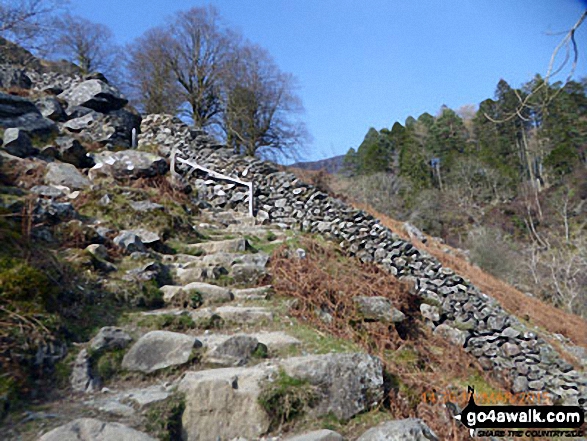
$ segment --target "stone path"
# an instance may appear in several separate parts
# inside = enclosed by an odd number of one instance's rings
[[[184,246],[191,254],[159,255],[157,260],[170,267],[172,283],[162,287],[166,306],[160,309],[131,314],[128,325],[101,329],[78,355],[72,377],[72,386],[77,392],[72,398],[82,417],[57,427],[40,437],[41,441],[67,439],[74,435],[83,440],[151,440],[151,436],[134,429],[149,426],[150,410],[159,409],[181,397],[181,410],[173,416],[181,427],[182,439],[192,441],[286,439],[280,436],[267,439],[266,434],[280,424],[270,409],[261,405],[260,397],[270,385],[295,384],[306,404],[311,405],[313,418],[329,415],[345,420],[378,406],[384,398],[383,364],[378,358],[362,353],[303,354],[305,342],[287,333],[287,329],[276,330],[275,321],[283,318],[284,304],[273,300],[271,285],[255,286],[267,274],[268,254],[254,249],[246,238],[272,238],[278,244],[288,240],[283,231],[256,225],[248,219],[233,215],[234,221],[228,225],[207,224],[210,241]],[[404,431],[401,421],[390,430],[384,425],[362,436],[364,440],[379,439],[386,434],[403,439],[436,439],[422,421],[416,420]],[[342,440],[341,435],[328,429],[290,435],[287,439],[309,440]],[[103,371],[106,363],[112,363],[112,378],[104,381],[96,370],[97,364]]]

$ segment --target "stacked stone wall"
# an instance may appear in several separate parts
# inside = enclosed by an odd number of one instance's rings
[[[442,265],[432,256],[419,250],[382,225],[377,219],[334,198],[301,181],[291,173],[283,171],[273,164],[254,158],[235,155],[231,149],[217,143],[202,131],[190,130],[177,119],[162,115],[150,115],[143,120],[139,144],[158,144],[163,155],[170,155],[174,148],[179,156],[220,173],[246,181],[254,180],[255,186],[255,203],[257,218],[261,221],[320,234],[336,242],[351,255],[363,261],[379,264],[394,276],[411,279],[416,293],[422,298],[422,313],[436,333],[463,347],[477,358],[484,369],[494,373],[509,382],[512,392],[547,391],[557,400],[570,404],[587,405],[587,377],[562,359],[551,345],[515,317],[507,313],[495,299],[483,293],[470,282]],[[188,166],[178,164],[175,169],[193,184],[210,205],[222,208],[232,208],[246,212],[248,204],[247,188],[209,178],[195,172]]]

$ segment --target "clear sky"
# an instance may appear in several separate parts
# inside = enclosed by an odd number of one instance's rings
[[[587,5],[585,0],[254,0],[176,0],[172,2],[148,0],[71,0],[72,12],[110,27],[120,45],[128,43],[149,28],[163,23],[166,17],[175,11],[208,4],[214,5],[230,26],[239,30],[246,38],[268,49],[282,70],[293,74],[299,81],[298,93],[304,102],[306,123],[313,140],[305,147],[305,159],[314,160],[341,154],[360,144],[369,127],[380,129],[424,112],[435,114],[444,103],[455,110],[466,104],[476,104],[493,95],[497,83],[501,77],[516,87],[531,79],[535,73],[546,73],[552,51],[563,36],[553,34],[570,29]],[[587,76],[587,21],[575,35],[580,54],[576,77]]]

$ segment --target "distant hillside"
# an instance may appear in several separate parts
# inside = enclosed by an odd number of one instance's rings
[[[293,167],[305,170],[317,171],[323,169],[327,172],[331,174],[339,173],[343,167],[345,155],[341,155],[321,160],[317,161],[307,162],[298,162],[291,165],[290,167]]]

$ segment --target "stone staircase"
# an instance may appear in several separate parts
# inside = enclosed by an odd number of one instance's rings
[[[281,434],[281,424],[292,414],[311,407],[312,417],[332,416],[341,420],[347,420],[382,403],[385,394],[382,362],[377,358],[361,352],[316,354],[300,339],[288,332],[293,323],[287,315],[288,299],[274,298],[271,286],[262,283],[267,277],[269,254],[254,248],[253,242],[274,247],[289,241],[292,236],[274,227],[256,225],[253,219],[233,213],[228,224],[223,219],[203,225],[209,240],[183,246],[184,254],[161,254],[157,257],[171,269],[173,284],[163,286],[165,306],[161,309],[132,313],[121,327],[105,327],[78,353],[71,381],[76,393],[70,396],[66,406],[77,410],[66,414],[78,416],[73,421],[55,428],[40,437],[41,441],[72,439],[95,440],[151,440],[153,435],[165,439],[202,440],[343,440],[342,435],[330,430]],[[373,428],[358,439],[365,441],[379,439],[437,439],[423,421],[411,419],[400,423]],[[111,363],[111,378],[104,382],[100,377]],[[282,409],[291,400],[292,409]],[[178,427],[170,429],[171,422]]]

